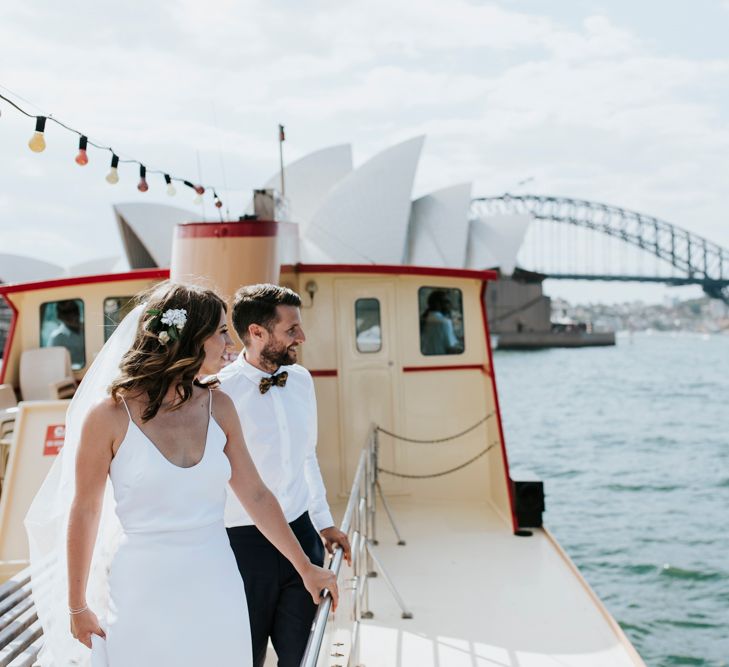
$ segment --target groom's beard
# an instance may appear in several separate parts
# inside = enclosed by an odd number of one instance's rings
[[[277,368],[281,366],[291,365],[297,363],[297,351],[295,346],[288,346],[270,341],[263,349],[260,355],[262,359],[267,365]]]

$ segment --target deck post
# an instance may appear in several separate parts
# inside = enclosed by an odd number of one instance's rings
[[[398,540],[397,544],[401,546],[405,546],[406,544],[399,531],[395,522],[394,517],[385,496],[380,483],[378,479],[376,482],[376,489],[379,493],[383,506],[388,516],[389,520]]]
[[[374,561],[378,569],[382,575],[392,595],[395,599],[402,612],[401,616],[404,619],[413,619],[413,614],[407,608],[405,603],[396,588],[390,577],[379,559],[374,552],[371,544],[367,544],[367,550],[370,556]]]

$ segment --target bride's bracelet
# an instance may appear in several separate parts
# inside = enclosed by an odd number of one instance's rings
[[[88,610],[88,605],[84,605],[83,607],[77,609],[73,609],[69,607],[69,614],[72,615],[76,615]]]

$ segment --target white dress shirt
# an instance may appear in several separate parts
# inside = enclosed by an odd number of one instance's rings
[[[219,373],[220,387],[234,402],[241,422],[246,444],[258,471],[267,487],[272,491],[280,504],[287,521],[291,522],[308,510],[314,527],[319,530],[335,525],[326,499],[326,492],[316,456],[317,428],[317,411],[313,380],[309,372],[300,365],[283,366],[276,372],[288,371],[286,387],[272,386],[265,395],[259,392],[260,379],[271,376],[248,363],[243,353]],[[227,527],[250,525],[254,523],[232,491],[228,489],[225,513],[225,523]]]

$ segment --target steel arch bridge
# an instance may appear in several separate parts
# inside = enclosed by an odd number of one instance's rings
[[[700,285],[707,295],[729,304],[729,250],[678,226],[651,216],[609,205],[572,198],[521,194],[475,198],[471,201],[471,219],[498,214],[529,214],[533,219],[574,226],[611,237],[651,255],[673,267],[671,275],[630,275],[615,273],[605,273],[548,271],[548,277],[554,279],[659,282],[674,285]]]

